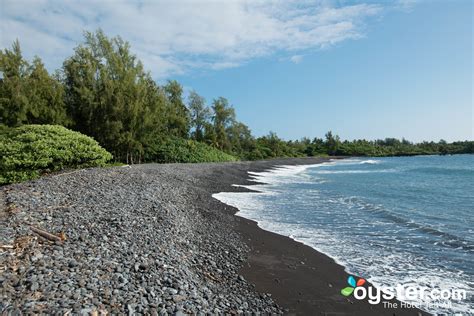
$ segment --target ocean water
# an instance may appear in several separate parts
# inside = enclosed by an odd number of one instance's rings
[[[356,158],[333,161],[319,165],[301,166],[280,166],[266,172],[249,174],[253,179],[266,184],[248,186],[262,193],[220,193],[213,196],[221,201],[238,208],[240,216],[257,221],[261,228],[288,236],[332,257],[349,271],[367,279],[377,287],[393,286],[397,284],[423,286],[429,289],[464,289],[467,293],[467,300],[451,301],[446,304],[416,300],[424,310],[434,313],[449,313],[474,314],[473,292],[474,288],[474,155],[378,158]]]

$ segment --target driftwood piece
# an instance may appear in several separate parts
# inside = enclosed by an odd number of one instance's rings
[[[208,272],[204,272],[204,275],[208,278],[214,281],[219,282],[220,280],[212,275],[212,274]]]
[[[51,241],[56,241],[61,242],[64,240],[60,237],[55,235],[48,232],[32,226],[30,226],[30,228],[31,230],[39,235],[44,238]]]

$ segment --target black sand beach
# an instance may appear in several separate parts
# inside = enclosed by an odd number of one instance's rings
[[[1,187],[0,242],[2,246],[0,283],[2,287],[0,308],[1,312],[95,314],[100,312],[139,314],[229,314],[252,313],[302,315],[414,315],[427,314],[415,309],[388,309],[342,296],[339,291],[345,286],[348,274],[330,258],[294,240],[260,229],[255,222],[234,215],[237,210],[212,198],[212,193],[247,190],[231,184],[253,184],[248,179],[247,171],[262,171],[277,165],[312,164],[328,161],[323,158],[303,158],[265,161],[212,164],[176,164],[164,165],[150,164],[100,169],[91,169],[43,177],[37,181]],[[53,233],[64,232],[66,241],[52,243],[32,232],[30,225]]]

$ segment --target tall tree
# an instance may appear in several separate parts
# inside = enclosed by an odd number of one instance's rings
[[[186,138],[188,137],[190,124],[189,112],[184,103],[182,95],[183,91],[182,87],[177,81],[173,80],[169,80],[164,87],[166,93],[168,98],[168,114],[169,134],[176,136]]]
[[[334,136],[333,137],[332,131],[328,131],[325,136],[326,138],[326,140],[325,144],[329,155],[334,155],[336,154],[340,144],[340,140],[338,135]]]
[[[228,139],[227,135],[226,130],[235,120],[235,112],[233,107],[229,105],[228,100],[222,97],[218,97],[220,98],[214,100],[212,105],[213,115],[212,120],[214,124],[214,128],[216,139],[216,145],[219,149],[228,151],[231,149],[231,145]]]
[[[162,100],[149,74],[143,70],[143,66],[131,52],[129,44],[118,37],[108,39],[100,29],[97,33],[86,32],[84,43],[75,48],[75,54],[64,62],[63,67],[67,103],[70,114],[74,120],[74,127],[78,130],[95,138],[118,158],[131,163],[138,162],[143,152],[144,130],[153,130],[157,122],[154,116],[158,114]]]
[[[57,79],[49,75],[39,57],[35,57],[32,66],[23,58],[18,40],[13,43],[11,50],[7,49],[0,51],[0,71],[2,74],[0,81],[0,113],[1,123],[11,126],[17,126],[23,124],[66,124],[67,122],[63,98],[64,92],[62,85]]]
[[[270,155],[273,157],[282,157],[286,154],[284,149],[285,145],[282,140],[278,137],[276,133],[272,131],[270,131],[268,135],[262,138],[265,142],[267,147],[270,148],[272,154]]]
[[[204,142],[214,147],[218,148],[217,137],[214,125],[212,123],[208,122],[207,121],[204,125],[204,132],[203,134]]]
[[[29,101],[29,110],[27,114],[27,124],[56,124],[69,125],[70,122],[67,116],[64,101],[64,87],[57,77],[50,76],[39,57],[35,57],[31,69],[28,79],[28,89],[27,93]]]
[[[233,153],[241,157],[245,157],[247,152],[250,152],[255,149],[255,141],[248,126],[241,122],[235,121],[227,128],[227,134],[231,147],[232,153]]]
[[[26,121],[29,104],[26,94],[26,82],[28,74],[28,64],[23,58],[18,40],[13,43],[11,50],[7,49],[0,51],[0,70],[2,73],[3,77],[0,82],[0,111],[2,122],[3,123],[10,126],[16,126],[20,125]]]
[[[194,91],[191,92],[188,98],[188,106],[190,114],[191,123],[191,127],[193,130],[192,135],[195,140],[200,141],[204,141],[204,129],[206,124],[209,120],[211,115],[210,109],[205,105],[205,99]]]
[[[164,89],[159,86],[149,77],[145,81],[147,94],[146,92],[143,110],[141,114],[142,118],[142,123],[138,122],[138,126],[140,138],[145,143],[153,142],[155,138],[160,137],[168,132],[168,121],[166,116],[167,98]]]

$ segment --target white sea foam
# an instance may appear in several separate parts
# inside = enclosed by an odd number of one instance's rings
[[[230,186],[237,187],[248,187],[246,185],[234,184],[233,184]]]
[[[323,174],[356,174],[375,173],[389,173],[398,171],[395,169],[381,169],[379,170],[321,170],[316,172],[316,173]]]
[[[378,164],[382,162],[379,160],[363,160],[365,161],[361,161],[360,164]]]
[[[250,177],[251,181],[259,182],[267,184],[290,183],[307,183],[310,179],[309,175],[302,173],[309,168],[319,167],[324,164],[317,164],[315,165],[281,165],[273,168],[267,171],[261,172],[248,172]]]

